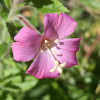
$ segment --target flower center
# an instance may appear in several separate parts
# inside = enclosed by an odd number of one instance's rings
[[[62,67],[63,67],[67,64],[65,62],[61,64],[56,60],[52,53],[50,49],[53,47],[51,45],[52,41],[46,40],[42,40],[41,46],[40,51],[41,49],[41,53],[45,50],[51,57],[52,58],[54,62],[54,67],[49,71],[52,72],[53,72],[57,70],[59,73],[62,73],[63,69],[62,71]],[[58,39],[57,39],[53,41],[53,43],[57,43],[58,41]],[[53,54],[55,52],[56,53],[54,50]]]

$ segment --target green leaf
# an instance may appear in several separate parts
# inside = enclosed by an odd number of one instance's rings
[[[7,7],[10,8],[10,0],[4,0]]]
[[[7,94],[6,100],[13,100],[12,96],[9,94]]]
[[[56,82],[55,82],[51,84],[49,88],[49,91],[51,100],[69,100],[67,95],[66,95],[62,89],[63,88],[60,88],[58,83]]]
[[[46,84],[44,85],[43,85],[36,87],[31,91],[30,96],[30,97],[34,98],[35,97],[40,97],[41,98],[41,94],[42,95],[46,92],[48,91],[48,85]],[[42,100],[42,99],[38,99],[41,100]],[[44,100],[45,99],[43,99],[43,100]]]
[[[15,93],[18,93],[19,92],[19,88],[16,87],[16,88],[12,86],[7,87],[5,86],[0,86],[0,90],[3,91],[7,91]]]
[[[20,7],[25,6],[25,3],[19,3],[20,4],[16,5]]]
[[[39,12],[43,14],[48,13],[59,13],[57,14],[65,12],[69,12],[69,10],[62,5],[59,1],[58,1],[54,2],[54,3],[47,6],[43,6],[43,7],[38,9]]]
[[[65,12],[69,12],[69,10],[65,7],[57,0],[33,0],[30,2],[32,2],[35,7],[36,7],[39,12],[43,14],[48,13],[59,13],[57,14]]]
[[[35,86],[37,84],[38,80],[34,77],[29,75],[30,76],[26,76],[25,79],[25,81],[24,82],[20,82],[20,83],[15,82],[15,85],[21,88],[23,92],[29,90]]]
[[[26,0],[27,4],[29,1],[32,2],[33,5],[37,8],[41,8],[45,5],[47,5],[47,6],[53,3],[53,0],[30,0],[28,1]]]
[[[8,45],[4,44],[6,43],[1,43],[3,44],[0,44],[0,57],[7,51]]]
[[[6,58],[8,59],[4,59],[3,62],[4,62],[6,66],[6,70],[4,70],[4,77],[9,77],[7,76],[15,75],[19,73],[20,73],[21,70],[21,73],[24,67],[26,68],[26,66],[23,62],[23,64],[20,64],[16,62],[11,58]],[[10,65],[10,69],[9,67]],[[10,63],[9,64],[9,62],[10,62]],[[8,70],[9,70],[9,71],[8,72]]]
[[[16,32],[16,28],[13,22],[6,22],[6,26],[8,30],[8,32],[9,32],[12,39],[14,38]]]

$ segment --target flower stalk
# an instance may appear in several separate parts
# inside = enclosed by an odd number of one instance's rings
[[[18,21],[24,26],[36,31],[36,32],[40,34],[40,32],[34,27],[33,26],[23,15],[20,14],[15,16],[14,15],[13,20],[17,20]]]

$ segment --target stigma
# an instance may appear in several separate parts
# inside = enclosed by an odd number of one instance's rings
[[[61,64],[56,60],[54,60],[54,62],[55,66],[49,71],[52,72],[53,72],[57,70],[60,74],[61,73],[63,72],[62,67],[63,67],[67,64],[65,62]]]

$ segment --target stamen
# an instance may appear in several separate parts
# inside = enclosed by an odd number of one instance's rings
[[[45,47],[46,48],[50,47],[49,41],[47,40],[43,41],[46,43],[44,45]]]
[[[47,39],[46,41],[45,39],[45,43],[48,43]]]
[[[43,50],[39,50],[41,51],[42,54],[43,52]]]
[[[58,39],[54,40],[55,43],[59,42],[58,41]]]

